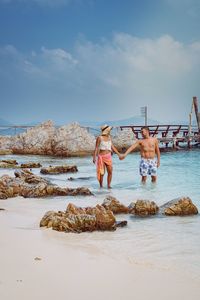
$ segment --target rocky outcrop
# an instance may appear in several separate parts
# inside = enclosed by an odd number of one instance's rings
[[[58,129],[54,137],[53,144],[53,152],[55,155],[62,156],[80,156],[93,153],[95,146],[95,137],[88,132],[87,129],[83,128],[77,123],[71,123],[73,124],[66,125],[59,128]]]
[[[3,155],[12,154],[12,150],[11,150],[13,142],[14,142],[13,139],[13,137],[9,136],[0,136],[0,154]]]
[[[118,227],[127,225],[126,221],[117,222],[112,212],[106,209],[102,205],[98,205],[95,207],[80,208],[70,203],[67,207],[66,212],[58,212],[50,211],[45,214],[40,223],[40,226],[43,227],[51,228],[58,231],[70,232],[74,232],[78,233],[88,231],[103,230],[101,231],[108,230],[114,230]]]
[[[21,171],[15,171],[15,177],[11,177],[7,175],[3,175],[0,179],[0,199],[5,199],[18,196],[22,196],[26,198],[38,197],[57,196],[66,196],[89,195],[93,195],[89,189],[83,187],[77,188],[62,188],[56,185],[51,184],[50,182],[41,177],[34,174],[27,170]]]
[[[121,151],[122,151],[129,148],[136,140],[135,136],[133,132],[130,128],[125,128],[121,130],[120,127],[117,131],[117,132],[112,138],[113,143],[118,150]]]
[[[115,214],[127,213],[129,212],[129,208],[124,205],[117,200],[117,199],[111,196],[108,196],[104,201],[102,205],[102,206],[108,210],[110,210]]]
[[[198,210],[196,206],[193,204],[192,200],[188,197],[182,197],[184,198],[180,198],[172,200],[163,205],[160,209],[162,210],[163,214],[167,215],[168,216],[179,216],[194,215],[198,214]]]
[[[143,217],[144,216],[154,215],[158,213],[159,209],[159,208],[154,201],[144,200],[137,200],[136,203],[131,203],[129,206],[129,212],[132,214]]]
[[[48,121],[29,129],[25,132],[13,137],[13,141],[14,141],[11,146],[13,153],[20,154],[29,154],[44,155],[42,154],[51,155],[52,153],[52,143],[56,130],[54,126],[52,121]]]
[[[77,166],[73,165],[75,166],[61,165],[63,166],[51,166],[44,168],[43,167],[40,171],[40,173],[45,174],[53,174],[70,173],[70,172],[73,173],[78,172],[78,170]]]
[[[87,129],[83,128],[77,123],[67,125],[57,128],[54,125],[52,121],[48,121],[36,126],[29,129],[25,132],[20,134],[13,137],[0,137],[0,151],[10,151],[16,154],[54,155],[57,156],[79,156],[91,154],[94,150],[95,144],[95,137],[88,132]]]

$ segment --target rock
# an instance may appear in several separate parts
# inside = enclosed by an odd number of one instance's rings
[[[6,160],[1,160],[0,163],[0,168],[18,168],[18,164],[16,160],[8,159]]]
[[[68,181],[83,180],[89,180],[93,178],[92,176],[87,176],[89,177],[79,177],[75,178],[71,177],[67,178]]]
[[[129,208],[122,204],[115,198],[111,196],[108,196],[104,201],[102,205],[108,210],[111,210],[114,214],[129,213]]]
[[[73,124],[66,125],[59,128],[56,132],[53,142],[53,153],[58,156],[80,156],[92,154],[94,150],[95,146],[95,137],[88,132],[87,129],[83,128],[77,123],[71,123]]]
[[[122,131],[119,127],[117,132],[112,138],[113,143],[118,150],[121,151],[122,151],[129,148],[132,144],[136,142],[136,139],[134,134],[131,128],[123,128]]]
[[[40,173],[45,174],[57,174],[66,173],[73,172],[71,173],[78,172],[78,170],[77,166],[73,165],[75,166],[61,165],[63,166],[50,166],[47,168],[42,168],[40,171]]]
[[[40,226],[49,228],[52,227],[52,229],[59,231],[71,232],[75,232],[77,233],[86,231],[103,230],[115,230],[117,226],[116,225],[116,221],[114,216],[112,212],[108,210],[106,210],[103,206],[99,205],[95,207],[87,208],[81,208],[74,205],[70,203],[67,208],[65,212],[58,212],[50,211],[46,213],[40,222]]]
[[[43,260],[39,257],[35,257],[34,260],[38,261]]]
[[[50,182],[43,178],[34,174],[28,170],[24,169],[25,170],[15,171],[15,178],[5,175],[0,177],[0,199],[5,199],[18,196],[22,196],[26,198],[35,197],[59,196],[67,196],[88,195],[92,195],[91,191],[87,188],[82,187],[78,188],[74,188],[60,187],[56,185],[51,184]]]
[[[0,155],[9,155],[13,154],[12,150],[6,149],[8,150],[2,149],[0,149]],[[1,136],[0,138],[1,140]]]
[[[25,182],[31,184],[47,183],[46,184],[50,181],[48,181],[42,177],[38,176],[34,174],[30,171],[26,169],[22,170],[18,170],[14,172],[16,178],[19,178]]]
[[[127,226],[127,223],[129,223],[125,220],[121,221],[116,221],[116,227],[123,227]]]
[[[5,211],[5,209],[4,208],[0,208],[0,211]]]
[[[159,209],[155,202],[154,201],[144,200],[137,200],[136,203],[131,203],[129,206],[129,212],[138,216],[143,216],[154,215],[158,213]]]
[[[163,213],[168,216],[181,216],[190,215],[194,215],[198,214],[198,210],[196,206],[193,204],[192,200],[188,197],[185,197],[181,198],[175,199],[167,203],[160,208],[163,210],[164,210]]]
[[[2,161],[2,162],[10,164],[18,165],[18,162],[16,160],[10,159],[5,159],[0,161]]]
[[[49,221],[55,216],[56,216],[57,213],[53,211],[48,211],[48,213],[47,211],[40,222],[40,227],[44,227],[48,225]]]
[[[43,166],[39,163],[31,162],[29,162],[27,163],[20,164],[22,165],[19,167],[24,168],[39,168]]]

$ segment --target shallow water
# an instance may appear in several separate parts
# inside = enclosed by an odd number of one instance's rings
[[[122,203],[127,204],[138,199],[147,199],[154,200],[159,206],[170,200],[182,196],[189,196],[197,206],[200,212],[200,194],[199,190],[200,176],[200,151],[198,149],[190,151],[181,151],[161,154],[161,165],[158,171],[158,182],[154,185],[149,180],[145,186],[140,183],[140,177],[138,173],[139,154],[131,154],[123,161],[119,161],[116,156],[113,157],[114,169],[112,185],[113,189],[109,191],[105,188],[100,190],[96,178],[96,173],[95,168],[90,157],[84,158],[60,158],[40,156],[25,156],[17,155],[0,157],[0,159],[7,158],[17,159],[18,162],[35,161],[39,162],[44,166],[62,164],[76,164],[80,172],[72,174],[51,175],[45,176],[60,186],[66,186],[66,184],[71,187],[82,186],[89,187],[95,195],[91,197],[57,197],[42,199],[19,199],[19,205],[27,216],[30,209],[32,212],[41,211],[41,217],[46,210],[64,210],[70,201],[80,206],[96,205],[97,203],[101,203],[108,194],[117,197]],[[157,216],[145,219],[141,218],[136,218],[132,216],[121,215],[116,218],[128,220],[128,227],[119,229],[114,232],[99,232],[78,234],[66,234],[66,239],[60,238],[60,233],[57,233],[53,242],[62,243],[66,243],[66,246],[78,247],[84,251],[94,253],[100,252],[112,257],[126,260],[130,263],[170,269],[174,271],[179,271],[190,272],[194,278],[200,278],[200,215],[185,217],[167,217]],[[0,169],[0,175],[5,174],[13,175],[13,170],[6,170]],[[29,224],[32,229],[38,229],[38,220],[35,218],[34,222]],[[34,174],[39,174],[39,169],[33,169]],[[70,177],[77,179],[71,182],[66,179]],[[48,229],[44,233],[44,237],[48,238]],[[23,223],[19,225],[23,228]]]

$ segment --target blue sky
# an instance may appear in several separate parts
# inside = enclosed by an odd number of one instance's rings
[[[194,0],[102,0],[0,0],[0,93],[1,109],[0,118],[19,124],[51,119],[59,124],[75,121],[94,120],[98,121],[128,118],[139,114],[141,106],[148,105],[149,117],[165,122],[172,120],[187,120],[191,105],[192,96],[200,97],[200,0]]]

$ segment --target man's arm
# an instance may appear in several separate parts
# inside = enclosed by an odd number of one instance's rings
[[[124,159],[129,153],[133,151],[139,146],[140,146],[140,142],[138,139],[134,144],[130,146],[124,154],[120,155],[120,159]]]
[[[96,161],[96,156],[98,155],[100,142],[100,137],[97,137],[96,142],[95,148],[93,156],[93,163],[97,162]]]
[[[155,152],[157,156],[157,167],[161,166],[160,165],[160,154],[159,143],[157,139],[156,138],[155,151]]]

